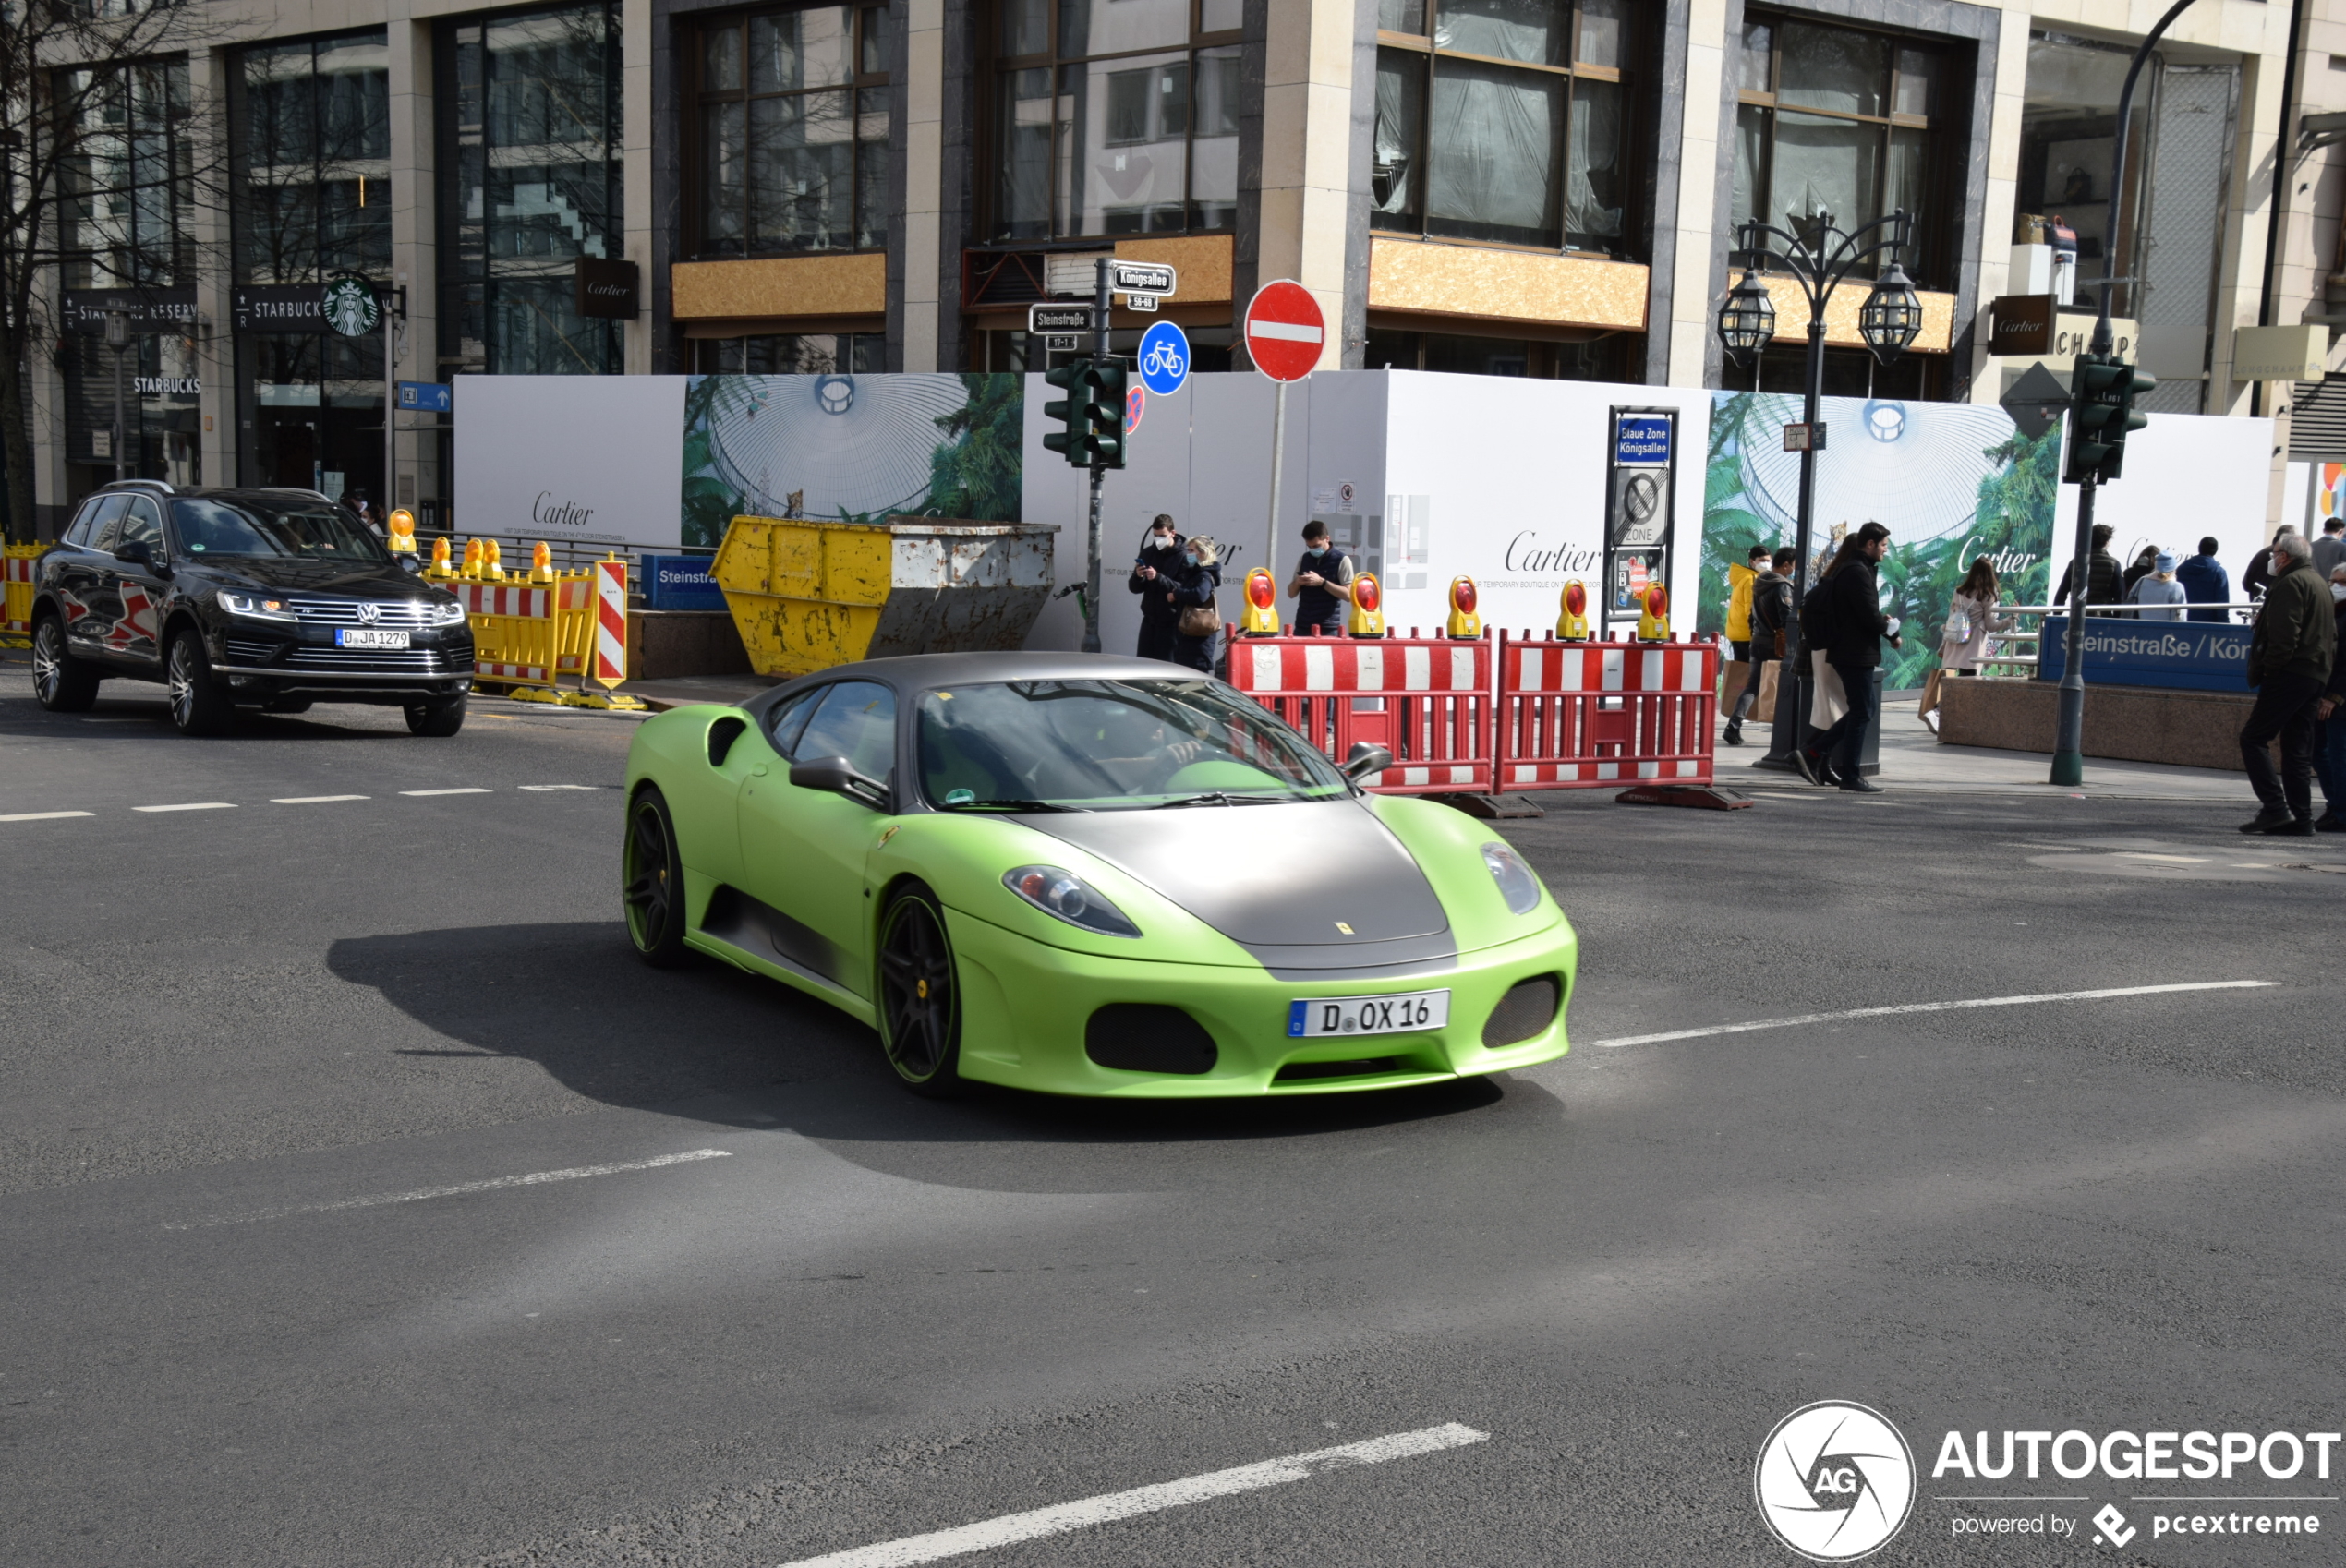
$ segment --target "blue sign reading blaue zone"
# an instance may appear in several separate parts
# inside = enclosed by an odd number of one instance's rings
[[[714,559],[701,556],[649,555],[642,559],[641,573],[647,609],[664,610],[725,610],[728,606],[721,589],[709,573]]]
[[[2247,692],[2246,668],[2253,626],[2088,615],[2084,631],[2084,677],[2087,683],[2233,692]],[[2038,679],[2058,681],[2065,668],[2068,617],[2048,617],[2043,625]]]
[[[1672,421],[1667,416],[1654,415],[1635,416],[1624,415],[1617,420],[1614,462],[1626,464],[1666,464],[1671,459]]]

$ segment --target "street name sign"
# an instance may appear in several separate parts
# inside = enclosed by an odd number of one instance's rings
[[[1176,293],[1177,273],[1174,266],[1164,264],[1117,260],[1111,264],[1111,286],[1114,291],[1129,294],[1165,296]]]
[[[1094,330],[1092,305],[1061,305],[1035,304],[1030,306],[1028,330],[1030,333],[1064,332],[1084,332]]]

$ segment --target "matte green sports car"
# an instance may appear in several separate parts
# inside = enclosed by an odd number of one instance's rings
[[[795,681],[737,706],[681,707],[640,724],[629,754],[623,890],[629,932],[647,961],[671,965],[694,949],[807,991],[877,1028],[889,1064],[913,1090],[948,1094],[970,1080],[1070,1094],[1180,1097],[1329,1092],[1435,1081],[1559,1057],[1578,945],[1568,922],[1518,855],[1476,819],[1426,800],[1365,794],[1354,780],[1391,759],[1366,746],[1341,770],[1288,725],[1227,686],[1162,661],[1024,653],[906,657],[845,666]]]

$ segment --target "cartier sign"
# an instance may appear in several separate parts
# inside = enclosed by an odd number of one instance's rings
[[[639,316],[637,263],[630,260],[611,260],[582,257],[575,261],[575,310],[582,318],[632,320]]]

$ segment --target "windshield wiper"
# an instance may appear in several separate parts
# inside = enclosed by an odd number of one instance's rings
[[[997,798],[947,804],[940,809],[950,811],[969,811],[990,808],[1024,812],[1081,812],[1086,809],[1046,801]]]
[[[1263,803],[1283,803],[1291,797],[1281,795],[1233,793],[1227,791],[1212,791],[1158,802],[1149,809],[1159,809],[1202,805],[1232,806]]]

